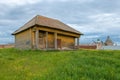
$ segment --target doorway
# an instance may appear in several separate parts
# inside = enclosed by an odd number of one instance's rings
[[[61,50],[61,39],[57,39],[57,48],[60,48]]]
[[[44,49],[45,47],[45,32],[43,31],[39,31],[39,47],[40,49]]]

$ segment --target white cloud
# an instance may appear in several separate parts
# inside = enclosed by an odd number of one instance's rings
[[[96,39],[100,37],[99,35],[90,35],[88,36],[88,35],[84,37],[90,39],[91,37],[91,39],[95,38]]]
[[[107,30],[103,27],[99,27],[99,30],[97,26],[98,25],[96,25],[92,23],[90,24],[86,24],[82,25],[76,24],[68,24],[68,25],[81,32],[84,34],[93,33],[98,33],[105,32]]]
[[[93,2],[95,0],[45,0],[43,1],[54,2],[75,2],[84,3],[89,2]]]
[[[101,37],[101,33],[103,35],[102,37],[110,34],[117,35],[119,35],[120,25],[120,17],[119,12],[120,14],[119,7],[119,6],[112,5],[112,1],[102,0],[1,0],[0,3],[0,10],[1,8],[0,17],[0,35],[3,35],[3,33],[5,30],[13,30],[6,33],[4,35],[11,34],[11,32],[13,32],[25,23],[35,15],[38,14],[47,16],[51,17],[55,18],[54,17],[64,22],[69,23],[70,26],[76,29],[84,34],[86,34],[81,37],[82,40],[87,42],[88,41],[94,38],[95,39],[99,37]],[[109,5],[108,5],[105,3],[110,3]],[[115,0],[113,3],[116,3]],[[5,27],[6,29],[2,28]],[[0,38],[5,37],[3,36]],[[8,37],[10,35],[6,36]],[[111,7],[109,6],[110,5],[111,5]],[[116,10],[113,10],[114,9]],[[118,36],[117,37],[118,39]]]
[[[98,14],[89,16],[89,18],[94,20],[96,22],[107,24],[115,24],[120,22],[120,16],[118,14],[114,13],[102,13]]]
[[[1,0],[0,3],[1,4],[13,6],[16,5],[21,5],[32,4],[42,1],[40,0]]]
[[[92,15],[88,16],[90,17],[87,17],[91,19],[91,23],[90,24],[86,24],[83,26],[87,29],[86,30],[88,29],[92,31],[93,32],[100,32],[104,33],[113,34],[113,33],[118,34],[118,30],[120,30],[120,16],[118,14],[112,13],[102,13],[98,14],[94,15],[96,14]]]
[[[3,35],[3,32],[0,32],[0,36]]]
[[[69,26],[81,32],[86,32],[86,28],[77,24],[68,24]]]
[[[0,23],[8,23],[6,24],[11,23],[12,23],[16,21],[17,20],[12,20],[6,19],[2,19],[1,21],[0,19]]]
[[[13,6],[18,5],[16,6],[20,5],[33,4],[40,2],[44,2],[42,3],[47,2],[51,3],[56,2],[73,2],[86,3],[94,1],[95,0],[1,0],[0,3],[1,4],[3,4]]]
[[[3,37],[5,38],[0,38],[1,43],[0,41],[0,43],[5,44],[9,43],[13,43],[13,37]]]

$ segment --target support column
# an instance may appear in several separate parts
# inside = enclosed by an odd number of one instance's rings
[[[57,48],[57,33],[54,33],[54,44],[56,50]]]
[[[77,38],[77,47],[79,47],[79,38]]]
[[[36,49],[40,48],[39,47],[39,30],[36,30],[35,35],[36,33],[35,39],[36,37]]]
[[[46,32],[46,39],[45,37],[46,41],[45,39],[46,43],[46,51],[48,48],[48,32]]]

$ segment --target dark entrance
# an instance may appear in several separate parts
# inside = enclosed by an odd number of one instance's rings
[[[57,48],[61,48],[61,39],[57,39]]]
[[[45,47],[45,32],[43,31],[39,31],[39,47],[40,49],[44,49]]]

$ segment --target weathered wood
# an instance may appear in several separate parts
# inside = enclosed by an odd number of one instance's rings
[[[17,48],[29,49],[33,48],[31,49],[47,49],[45,50],[50,49],[56,49],[60,48],[58,49],[74,48],[75,44],[75,37],[64,35],[59,33],[59,35],[57,32],[53,33],[54,32],[49,32],[42,30],[41,30],[38,28],[37,27],[35,31],[25,30],[27,31],[20,33],[22,34],[18,34],[15,36],[16,40],[15,39],[16,43],[16,48],[19,47]],[[39,38],[41,31],[44,32],[45,32],[44,35],[43,40],[45,41],[41,41],[45,43],[44,44],[42,48],[42,43],[40,43],[40,38]],[[58,47],[57,43],[58,44],[57,39],[61,39],[61,45],[60,46],[62,47]],[[32,35],[29,34],[31,31],[32,33]],[[28,43],[31,42],[32,42],[32,45]],[[79,44],[79,40],[77,42],[76,40],[76,44],[78,42]],[[31,35],[32,36],[32,40],[31,37]]]
[[[35,36],[36,40],[36,49],[39,49],[39,30],[36,30],[35,35],[36,33],[36,38]]]
[[[46,32],[46,39],[45,37],[46,41],[46,50],[48,47],[48,32]]]
[[[56,33],[69,36],[76,37],[81,37],[79,36],[81,35],[77,34],[70,32],[63,31],[61,30],[53,29],[46,27],[42,26],[38,26],[38,29],[44,31],[55,33]]]
[[[31,49],[31,42],[30,44],[31,40],[30,33],[30,29],[27,30],[22,32],[15,35],[15,47],[21,49]]]
[[[56,50],[57,48],[57,33],[54,33],[54,44]]]
[[[79,38],[77,38],[77,46],[79,46]]]
[[[33,40],[32,37],[32,29],[30,27],[30,33],[29,31],[30,37],[30,44],[31,46],[30,47],[32,48],[32,43],[33,45],[32,40]]]

